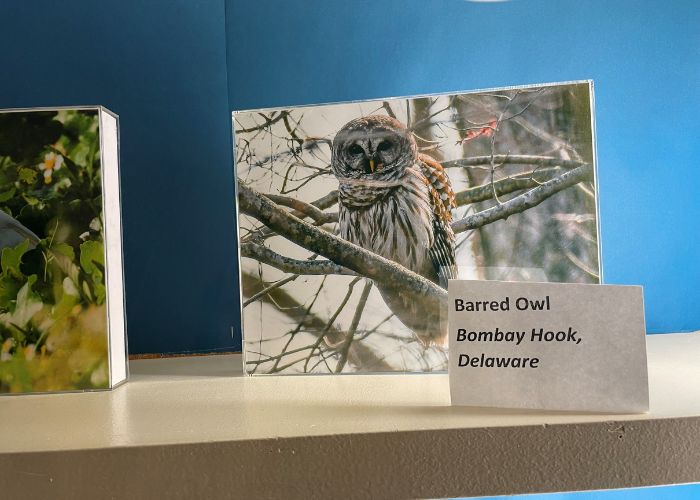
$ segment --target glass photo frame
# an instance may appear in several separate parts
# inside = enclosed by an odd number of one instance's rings
[[[601,273],[592,81],[579,81],[456,93],[233,112],[245,372],[251,375],[444,371],[447,365],[446,328],[446,287],[449,279],[601,283]]]

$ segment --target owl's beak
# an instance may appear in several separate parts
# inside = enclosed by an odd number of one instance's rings
[[[370,158],[369,161],[369,165],[371,173],[374,173],[375,169],[375,160],[372,158]]]

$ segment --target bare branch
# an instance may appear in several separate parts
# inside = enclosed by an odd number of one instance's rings
[[[384,285],[406,293],[411,296],[427,310],[435,310],[446,305],[447,294],[445,290],[434,283],[394,262],[379,256],[367,250],[300,220],[276,205],[272,201],[251,188],[239,179],[238,189],[239,199],[239,206],[242,212],[259,220],[270,228],[291,241],[338,264],[348,268],[366,277],[380,282]]]
[[[323,197],[318,199],[311,203],[314,206],[322,210],[326,209],[334,205],[338,202],[338,197],[339,195],[338,190],[333,190]]]
[[[459,233],[471,229],[479,228],[501,219],[506,219],[511,215],[522,212],[539,204],[553,195],[580,182],[592,179],[593,171],[591,165],[582,165],[542,184],[541,185],[506,202],[491,208],[466,217],[453,223],[452,227],[455,233]]]
[[[547,156],[529,155],[503,154],[493,156],[493,160],[498,163],[531,165],[546,166],[558,166],[564,168],[575,168],[585,164],[582,161],[570,160]],[[478,156],[442,162],[443,168],[465,167],[487,165],[491,164],[491,155],[484,156]]]
[[[340,358],[336,366],[335,373],[341,373],[347,361],[348,352],[353,341],[360,320],[363,312],[370,292],[372,287],[372,282],[367,279],[360,298],[356,307],[352,321],[342,345],[339,350]]]
[[[568,249],[564,248],[563,251],[566,256],[574,265],[593,278],[600,281],[600,275],[595,271],[588,266],[579,258],[572,252]]]
[[[492,184],[499,196],[505,195],[522,190],[536,187],[553,178],[552,174],[561,171],[556,167],[549,167],[523,172],[497,181]],[[492,185],[488,183],[461,191],[455,194],[455,199],[457,206],[466,205],[487,200],[493,198]],[[540,180],[536,179],[535,176],[545,176]]]
[[[334,205],[338,202],[338,190],[333,190],[326,195],[312,202],[311,205],[322,210],[330,207]],[[265,238],[274,234],[275,233],[268,228],[262,228],[240,240],[244,243],[256,239]],[[293,211],[291,214],[298,218],[304,218],[304,213],[299,211]],[[337,220],[337,214],[332,214],[335,220]]]
[[[268,248],[254,243],[246,243],[241,245],[241,256],[251,258],[287,273],[310,275],[326,275],[330,274],[347,275],[357,275],[351,270],[329,261],[296,260],[280,255]]]
[[[313,335],[318,335],[326,327],[326,321],[307,310],[301,303],[282,288],[277,288],[265,296],[262,300],[271,304],[282,307],[282,312],[289,316],[290,320],[298,322],[304,331]],[[393,368],[363,343],[353,342],[348,355],[348,360],[354,364],[365,366],[372,366],[375,371],[391,371]],[[258,278],[246,273],[242,273],[243,295],[250,296],[260,292],[262,288]],[[344,337],[344,332],[339,331],[332,327],[325,336],[332,342],[340,342]],[[267,359],[258,361],[251,361],[247,364],[252,365],[265,363]],[[303,356],[300,361],[304,360]]]
[[[362,278],[358,277],[350,282],[345,296],[336,309],[334,313],[327,322],[325,327],[321,332],[314,344],[312,345],[311,350],[304,362],[304,372],[308,372],[308,366],[313,356],[316,349],[320,349],[321,345],[329,331],[334,328],[334,324],[337,318],[341,313],[347,304],[352,295],[355,284]],[[337,345],[327,341],[326,344],[333,349],[335,349]]]
[[[253,303],[273,290],[282,286],[292,281],[296,280],[299,276],[299,274],[296,274],[277,281],[271,285],[258,292],[248,299],[243,302],[243,306],[244,308],[250,304]]]
[[[432,113],[426,117],[421,119],[410,127],[409,130],[414,131],[422,127],[435,125],[434,123],[430,123],[430,120],[434,117],[448,110],[452,107],[452,103],[453,99],[450,97],[450,103],[446,106]]]
[[[324,276],[316,290],[311,301],[305,308],[304,314],[301,321],[298,321],[296,327],[288,333],[289,336],[286,343],[281,352],[286,353],[289,349],[291,344],[297,335],[302,329],[304,327],[305,321],[316,303],[325,284],[327,277]],[[280,358],[275,360],[273,366],[269,369],[271,374],[279,369],[279,363],[283,360]],[[272,302],[276,304],[273,298],[271,297]]]
[[[396,115],[392,109],[391,106],[388,101],[384,101],[382,105],[382,106],[390,117],[396,119]]]
[[[326,213],[321,210],[312,204],[307,203],[299,199],[282,195],[268,194],[266,196],[271,200],[276,203],[293,209],[301,215],[309,217],[318,225],[334,222],[338,221],[338,213]],[[299,217],[300,216],[295,213],[295,216]]]
[[[235,132],[239,134],[244,133],[248,133],[262,130],[272,125],[282,119],[286,117],[289,113],[289,111],[282,111],[276,116],[272,117],[268,117],[261,113],[258,114],[266,121],[260,125],[247,128],[238,128]]]

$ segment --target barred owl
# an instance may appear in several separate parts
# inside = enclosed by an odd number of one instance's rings
[[[454,196],[449,178],[440,164],[431,158],[419,153],[412,132],[397,120],[386,116],[369,116],[350,121],[338,132],[333,141],[331,168],[339,183],[339,230],[342,238],[398,263],[432,281],[446,288],[447,279],[455,277],[455,237],[450,225],[454,206]],[[426,344],[444,343],[446,330],[440,311],[424,311],[408,296],[377,283],[382,296],[392,312]]]

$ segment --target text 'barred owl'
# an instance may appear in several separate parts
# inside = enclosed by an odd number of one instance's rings
[[[349,121],[337,134],[333,142],[331,168],[339,183],[339,225],[341,237],[388,259],[392,260],[434,282],[446,287],[448,279],[456,277],[455,250],[455,237],[450,225],[452,220],[451,211],[455,206],[454,195],[449,178],[440,164],[430,157],[419,153],[412,132],[396,119],[386,116],[369,116]],[[376,283],[383,297],[394,314],[426,344],[445,342],[446,330],[439,311],[424,311],[407,296],[388,288],[386,284]]]

